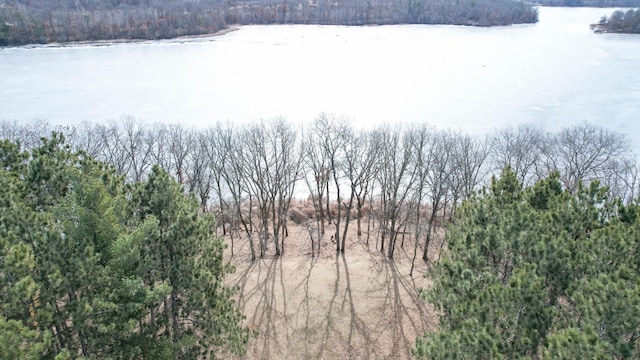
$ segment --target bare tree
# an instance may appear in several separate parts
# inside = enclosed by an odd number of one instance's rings
[[[127,175],[131,166],[128,156],[129,152],[126,148],[125,136],[122,130],[115,121],[111,121],[108,125],[98,125],[96,128],[102,150],[102,155],[98,158],[113,167],[118,174]]]
[[[276,159],[275,164],[276,168],[275,171],[274,184],[275,196],[271,206],[272,221],[273,227],[273,237],[276,244],[276,254],[281,254],[284,250],[284,239],[288,235],[287,220],[287,216],[294,193],[296,184],[301,178],[301,168],[302,160],[301,151],[296,138],[296,132],[292,127],[290,123],[286,122],[282,119],[276,119],[271,123],[267,133]],[[277,244],[280,237],[280,245]]]
[[[327,160],[329,171],[333,180],[333,184],[336,196],[337,209],[333,215],[330,206],[330,200],[328,178],[325,188],[327,192],[326,200],[327,208],[327,215],[335,224],[335,229],[334,240],[336,244],[336,251],[344,251],[341,247],[341,235],[340,231],[342,206],[341,182],[343,175],[344,145],[352,132],[350,125],[345,121],[324,113],[321,113],[315,120],[314,125],[314,129],[321,143],[323,155]]]
[[[171,164],[169,169],[167,169],[170,173],[174,175],[179,183],[184,185],[189,181],[188,176],[190,172],[190,162],[189,162],[191,154],[194,150],[196,144],[194,130],[186,129],[181,125],[170,125],[167,130],[168,139],[168,149],[171,160]]]
[[[296,136],[295,132],[288,123],[281,119],[275,119],[267,124],[263,122],[249,126],[243,133],[244,146],[243,157],[243,172],[246,178],[249,191],[257,200],[261,225],[259,230],[260,238],[260,255],[264,256],[267,246],[267,242],[271,235],[274,242],[276,255],[281,255],[286,233],[286,227],[287,213],[296,183],[299,177],[301,160],[299,150],[296,145]],[[269,233],[269,221],[272,226],[272,234]]]
[[[488,172],[486,169],[486,162],[489,152],[488,139],[484,138],[474,138],[468,135],[458,134],[452,135],[452,144],[453,160],[454,164],[452,168],[450,192],[451,199],[447,199],[443,209],[447,210],[447,206],[451,206],[449,214],[449,218],[453,217],[453,212],[458,202],[468,199],[471,195],[486,179]]]
[[[18,142],[24,149],[30,149],[40,145],[42,137],[49,137],[51,134],[51,125],[46,121],[41,119],[37,119],[27,124],[22,124],[17,121],[2,121],[0,125],[0,138],[9,140],[13,142]]]
[[[418,177],[418,173],[413,152],[415,136],[415,129],[403,131],[398,127],[384,127],[375,130],[377,141],[376,145],[380,159],[380,164],[377,177],[380,185],[382,218],[381,223],[382,238],[380,251],[384,251],[385,240],[388,239],[388,257],[393,258],[397,236],[415,210],[416,204],[410,202],[414,184]]]
[[[149,131],[147,125],[130,116],[123,116],[119,121],[111,120],[108,125],[83,126],[83,132],[91,132],[91,134],[86,133],[77,139],[82,144],[89,145],[88,151],[99,160],[103,161],[112,166],[118,173],[126,176],[129,181],[141,181],[154,163],[154,147],[158,137],[154,131]]]
[[[430,148],[435,143],[433,130],[428,125],[424,125],[417,128],[414,136],[413,149],[415,156],[415,164],[417,172],[416,182],[414,188],[413,202],[416,204],[415,214],[414,235],[414,245],[411,269],[410,270],[410,276],[412,276],[417,255],[418,245],[421,239],[422,227],[421,221],[422,219],[422,208],[427,188],[427,176],[431,168],[431,160],[433,153]]]
[[[637,199],[640,192],[640,167],[635,156],[625,156],[621,158],[611,162],[605,170],[603,181],[604,185],[608,186],[612,195],[612,196],[620,198],[626,205]]]
[[[497,131],[490,139],[490,160],[492,171],[497,174],[504,168],[508,166],[513,170],[523,184],[528,185],[532,185],[535,181],[539,180],[538,176],[539,172],[537,168],[541,162],[544,152],[544,147],[546,140],[546,136],[543,129],[535,125],[530,124],[513,127],[510,126]]]
[[[302,146],[304,170],[304,178],[311,195],[311,199],[316,212],[316,221],[318,224],[319,237],[325,233],[325,217],[323,201],[330,174],[330,170],[327,158],[323,150],[321,134],[315,128],[303,135]],[[318,245],[318,252],[320,249],[320,245]]]
[[[117,141],[124,152],[124,162],[126,165],[126,174],[128,179],[135,182],[141,180],[138,176],[136,160],[139,151],[142,146],[142,135],[144,130],[140,124],[131,116],[126,116],[120,119],[119,123],[115,123],[112,125],[119,130],[113,133],[117,135]]]
[[[153,128],[149,130],[154,133],[156,140],[152,149],[151,154],[153,160],[151,161],[155,164],[166,170],[170,175],[172,172],[172,157],[170,153],[170,138],[169,133],[168,126],[164,124],[155,124]]]
[[[455,172],[454,168],[457,164],[455,150],[457,135],[448,131],[444,131],[435,135],[433,140],[429,146],[425,147],[425,156],[428,168],[423,169],[425,178],[426,193],[429,200],[430,208],[429,208],[426,234],[422,258],[424,261],[428,261],[428,252],[439,213],[445,208],[445,198],[450,189],[452,177]]]
[[[195,145],[194,150],[190,154],[190,158],[188,162],[192,164],[189,176],[188,191],[196,194],[199,200],[201,209],[203,212],[207,210],[209,200],[214,184],[220,181],[220,173],[210,160],[209,149],[210,145],[214,148],[220,148],[221,144],[216,144],[214,139],[210,144],[209,135],[209,132],[194,134]]]
[[[345,204],[346,210],[342,238],[341,251],[345,252],[345,242],[349,225],[352,215],[352,210],[355,204],[355,214],[357,221],[357,234],[362,235],[361,227],[362,209],[368,195],[372,181],[375,175],[377,160],[376,153],[372,145],[370,132],[361,132],[357,134],[351,133],[345,134],[349,136],[343,143],[344,165],[345,176],[349,186],[349,199],[347,204]]]
[[[102,150],[99,136],[98,127],[95,123],[87,122],[85,121],[78,125],[76,129],[76,133],[77,135],[72,146],[77,151],[81,150],[94,158],[99,159],[102,152]]]
[[[215,181],[215,191],[218,197],[219,207],[217,217],[221,223],[226,234],[226,223],[233,224],[238,223],[242,228],[248,241],[250,250],[250,260],[254,262],[256,255],[253,234],[251,202],[249,200],[249,210],[247,216],[243,213],[243,203],[250,195],[244,168],[246,164],[243,152],[244,146],[242,137],[244,132],[234,130],[230,125],[224,127],[218,124],[207,132],[207,151],[211,168],[213,172]],[[231,198],[230,204],[224,200],[228,194]]]
[[[238,135],[230,124],[224,128],[218,123],[215,128],[209,129],[206,134],[208,166],[211,172],[214,183],[214,191],[218,200],[216,216],[220,219],[218,221],[222,226],[224,236],[228,230],[226,224],[241,221],[248,235],[252,232],[252,225],[249,219],[243,219],[241,208],[245,196],[246,188],[242,175],[242,148],[239,142]],[[232,208],[227,200],[231,196]],[[251,248],[253,252],[253,244]],[[255,257],[255,253],[251,256]]]
[[[246,180],[247,189],[252,196],[256,199],[258,205],[260,225],[258,229],[260,248],[260,256],[264,258],[267,248],[267,243],[270,235],[269,230],[269,216],[270,206],[274,196],[273,195],[271,186],[273,175],[270,171],[275,167],[273,163],[274,159],[270,153],[266,145],[267,140],[264,131],[264,123],[251,125],[248,129],[243,129],[242,134],[243,146],[236,155],[240,155],[240,158],[234,158],[234,161],[242,161],[242,173]]]
[[[576,191],[579,181],[601,180],[605,178],[608,169],[612,168],[617,160],[632,155],[627,139],[624,135],[610,131],[601,127],[588,124],[584,124],[563,129],[556,135],[550,137],[550,145],[546,154],[547,165],[550,171],[557,170],[565,187],[571,191]]]

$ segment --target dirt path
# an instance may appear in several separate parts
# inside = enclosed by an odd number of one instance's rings
[[[417,336],[436,325],[437,319],[428,305],[418,297],[417,288],[429,287],[430,281],[423,276],[427,266],[419,260],[413,278],[409,277],[413,243],[405,240],[404,248],[397,248],[395,259],[391,261],[377,251],[374,237],[366,244],[366,235],[348,237],[346,254],[337,254],[331,241],[323,246],[321,256],[312,259],[310,255],[310,242],[303,228],[292,228],[285,244],[285,254],[281,257],[268,256],[252,263],[248,261],[248,245],[236,240],[232,263],[236,268],[236,273],[228,276],[227,284],[239,287],[238,303],[246,316],[246,324],[259,331],[259,336],[249,341],[246,359],[409,359]]]

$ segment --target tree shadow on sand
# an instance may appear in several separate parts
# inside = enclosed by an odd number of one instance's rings
[[[416,337],[435,324],[436,319],[427,305],[420,299],[413,279],[408,276],[408,270],[377,252],[368,250],[363,247],[344,254],[340,253],[328,258],[290,257],[265,257],[243,267],[236,275],[233,283],[239,287],[238,303],[246,316],[246,322],[260,334],[250,341],[245,359],[379,359],[384,358],[409,359]]]
[[[284,351],[279,332],[287,329],[279,329],[283,325],[278,322],[279,316],[275,313],[280,305],[276,296],[277,267],[281,258],[273,257],[265,257],[251,263],[247,268],[238,278],[237,286],[239,287],[239,293],[238,304],[247,318],[251,328],[258,330],[258,338],[252,340],[261,342],[264,350],[260,359],[272,359],[271,350],[277,353]],[[257,302],[259,306],[252,305]],[[281,305],[286,309],[286,304]]]

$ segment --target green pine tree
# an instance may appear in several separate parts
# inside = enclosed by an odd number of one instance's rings
[[[149,320],[143,326],[150,334],[158,334],[170,344],[166,351],[176,358],[204,358],[229,351],[241,354],[250,335],[248,329],[241,326],[243,315],[238,311],[232,298],[233,292],[223,284],[224,275],[232,271],[232,267],[223,261],[224,244],[221,239],[214,236],[215,221],[209,214],[201,214],[197,199],[193,196],[185,195],[181,186],[159,167],[154,167],[147,181],[138,185],[134,191],[131,212],[133,223],[141,223],[144,230],[137,238],[138,242],[132,247],[142,254],[137,272],[149,288],[161,287],[163,295],[150,311]]]
[[[627,359],[640,357],[640,349],[636,340],[640,330],[640,292],[637,254],[638,250],[638,208],[634,206],[623,207],[618,200],[608,198],[606,189],[595,183],[586,186],[580,185],[574,194],[563,190],[557,173],[524,190],[513,172],[507,167],[498,179],[492,179],[491,186],[462,205],[447,233],[448,252],[432,271],[434,286],[423,294],[441,314],[440,323],[436,332],[427,334],[418,339],[414,355],[425,358],[597,358]]]
[[[43,139],[42,145],[29,152],[22,152],[19,145],[4,141],[0,142],[0,243],[0,358],[138,358],[163,359],[212,357],[227,352],[242,353],[250,332],[241,326],[242,316],[232,299],[232,291],[223,284],[224,275],[233,269],[222,260],[223,242],[213,236],[214,222],[210,216],[200,214],[194,198],[183,194],[181,187],[164,172],[155,168],[147,183],[125,186],[121,177],[84,154],[71,152],[61,135],[55,134],[49,139]]]

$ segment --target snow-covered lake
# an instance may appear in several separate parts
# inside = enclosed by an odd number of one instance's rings
[[[551,130],[587,121],[629,134],[640,149],[640,36],[591,33],[589,26],[614,9],[573,8],[541,8],[539,24],[491,28],[413,25],[356,27],[292,25],[276,26],[248,26],[221,36],[192,40],[162,41],[96,46],[10,48],[0,49],[0,119],[24,121],[43,118],[54,124],[72,124],[87,121],[100,122],[129,115],[144,121],[206,126],[218,121],[245,122],[282,116],[292,122],[309,122],[322,111],[351,119],[355,126],[365,127],[386,122],[428,122],[440,128],[450,127],[474,134],[485,133],[503,125],[535,122]]]

